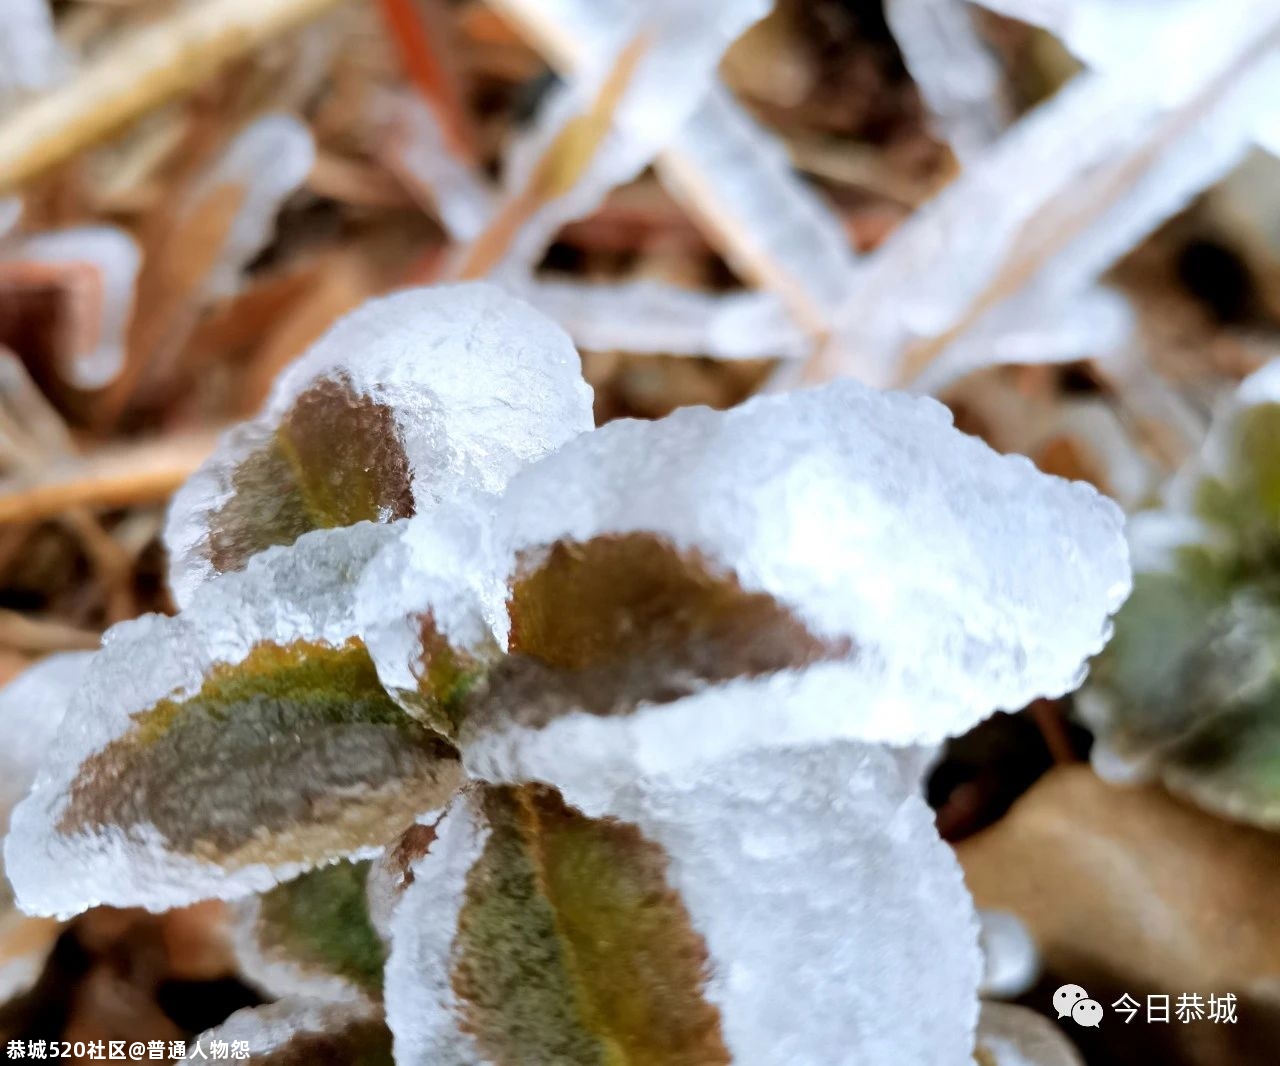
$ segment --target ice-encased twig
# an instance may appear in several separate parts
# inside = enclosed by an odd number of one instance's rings
[[[1004,130],[1012,116],[1005,94],[1001,70],[976,28],[973,9],[962,0],[888,0],[884,12],[908,69],[933,117],[936,129],[962,163],[992,143]]]
[[[783,146],[748,116],[721,85],[713,84],[706,99],[655,161],[660,179],[685,205],[711,241],[746,278],[776,292],[805,329],[816,336],[827,333],[855,263],[838,216],[794,172]],[[628,13],[629,0],[615,0],[599,5],[576,0],[493,0],[560,70],[572,70],[608,40],[609,26]]]
[[[662,354],[710,357],[720,359],[800,359],[809,353],[810,341],[791,321],[778,297],[768,292],[709,294],[646,280],[614,284],[535,279],[514,288],[518,295],[563,326],[580,348],[593,351],[624,351],[635,354]]]
[[[374,105],[374,121],[384,127],[386,140],[385,159],[415,196],[431,203],[450,236],[456,241],[464,242],[474,239],[492,216],[497,202],[497,192],[484,177],[449,150],[438,120],[429,106],[416,94],[398,93],[376,98]]]
[[[533,132],[509,158],[509,173],[503,176],[510,196],[522,196],[532,177],[538,174],[547,151],[569,146],[561,138],[572,133],[571,124],[580,122],[627,63],[612,114],[601,116],[609,125],[598,145],[589,145],[585,138],[559,161],[559,166],[583,166],[569,187],[540,194],[543,200],[531,217],[523,221],[499,267],[523,272],[533,266],[563,224],[594,211],[609,190],[636,177],[694,112],[713,82],[720,57],[731,42],[769,8],[768,0],[721,0],[692,6],[679,0],[664,0],[655,4],[627,4],[599,36],[596,49],[580,54],[566,85],[547,100]],[[583,151],[592,151],[589,161],[576,157]]]
[[[840,335],[817,375],[839,368],[879,384],[914,380],[951,345],[1002,315],[1007,330],[1013,312],[1000,307],[1020,300],[1026,312],[1038,314],[1082,292],[1125,251],[1238,161],[1248,148],[1258,115],[1269,105],[1258,94],[1274,78],[1280,11],[1256,32],[1219,42],[1202,56],[1199,80],[1186,80],[1186,94],[1170,103],[1162,74],[1178,55],[1147,48],[1122,74],[1084,73],[1021,121],[930,204],[926,205],[868,260],[845,304]]]
[[[25,236],[0,245],[0,260],[65,265],[82,265],[93,272],[98,299],[93,302],[100,309],[94,331],[85,337],[75,337],[79,343],[66,364],[57,368],[72,384],[85,389],[99,388],[109,383],[123,367],[128,329],[134,310],[135,286],[141,262],[141,252],[132,238],[122,230],[106,226],[88,226]]]
[[[19,903],[30,913],[67,916],[99,903],[167,909],[208,897],[240,898],[342,857],[371,858],[404,823],[442,803],[456,785],[456,758],[396,710],[377,684],[372,665],[357,639],[351,591],[365,566],[392,533],[389,527],[368,524],[314,532],[290,547],[263,552],[244,571],[204,585],[178,617],[145,616],[109,630],[75,694],[35,788],[14,812],[4,860]]]
[[[1240,33],[1264,33],[1268,15],[1276,10],[1273,0],[1256,0],[1225,6],[1210,0],[1128,0],[1123,4],[1107,0],[973,0],[985,8],[1048,30],[1087,66],[1104,71],[1121,71],[1132,63],[1134,56],[1152,47],[1177,50],[1181,61],[1166,70],[1161,82],[1166,92],[1176,95],[1194,74],[1208,43],[1228,39]],[[1280,78],[1268,89],[1260,89],[1260,99],[1270,102],[1269,114],[1259,121],[1253,135],[1261,146],[1276,145],[1277,125],[1280,121]]]
[[[225,298],[238,290],[242,270],[272,238],[276,217],[285,200],[298,189],[314,165],[315,147],[309,127],[291,115],[271,114],[259,118],[241,132],[191,191],[189,204],[197,207],[206,204],[215,191],[226,186],[241,191],[223,241],[204,282],[204,294],[211,299]]]

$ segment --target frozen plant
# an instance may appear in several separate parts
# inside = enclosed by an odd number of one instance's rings
[[[1160,504],[1133,517],[1129,533],[1136,571],[1134,593],[1116,619],[1116,638],[1095,665],[1093,679],[1078,701],[1086,719],[1099,736],[1093,763],[1104,776],[1132,779],[1157,778],[1212,810],[1270,827],[1280,826],[1280,557],[1280,363],[1271,363],[1247,378],[1218,414],[1200,455],[1172,479]]]
[[[285,375],[260,418],[235,431],[175,502],[168,533],[183,612],[118,625],[87,669],[32,792],[15,812],[4,854],[19,904],[32,914],[69,915],[99,903],[163,909],[211,896],[238,901],[242,967],[277,1003],[229,1019],[218,1038],[249,1040],[259,1061],[392,1062],[404,1066],[616,1063],[961,1066],[983,1039],[985,1061],[1006,1061],[1024,1024],[978,1033],[981,964],[973,902],[920,794],[917,745],[939,742],[992,712],[1075,688],[1130,586],[1119,510],[1089,487],[1049,477],[954,430],[945,409],[929,399],[879,393],[855,382],[757,399],[728,412],[687,408],[660,422],[621,421],[590,432],[590,396],[568,337],[550,321],[486,284],[406,292],[368,305],[339,325]]]

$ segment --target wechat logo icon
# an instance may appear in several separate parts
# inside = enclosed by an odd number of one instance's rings
[[[1054,992],[1052,1000],[1059,1019],[1069,1017],[1078,1024],[1085,1027],[1099,1027],[1103,1015],[1103,1007],[1099,1002],[1089,997],[1087,992],[1083,987],[1073,984],[1066,984],[1061,986]]]

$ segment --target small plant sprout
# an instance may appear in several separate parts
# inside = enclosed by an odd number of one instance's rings
[[[1272,362],[1245,380],[1218,413],[1199,457],[1180,470],[1167,486],[1161,505],[1133,516],[1129,533],[1136,572],[1134,594],[1116,619],[1116,638],[1095,665],[1093,678],[1079,700],[1081,711],[1100,739],[1094,750],[1095,767],[1105,776],[1124,779],[1157,778],[1212,810],[1273,828],[1280,824],[1280,613],[1273,595],[1280,565],[1280,364]]]
[[[686,408],[659,422],[621,421],[590,431],[590,398],[567,335],[527,306],[479,283],[403,293],[368,305],[337,326],[283,376],[263,415],[234,431],[174,502],[168,535],[181,613],[117,625],[87,669],[32,792],[15,811],[4,854],[19,904],[31,914],[67,916],[99,903],[164,910],[210,896],[237,901],[242,968],[276,1003],[229,1019],[218,1038],[248,1040],[258,1062],[396,1062],[399,1066],[599,1064],[967,1064],[975,1057],[982,966],[973,904],[919,790],[918,748],[965,730],[992,712],[1075,688],[1130,585],[1120,511],[1088,486],[1058,480],[958,432],[935,401],[877,392],[852,381],[755,399],[728,412]]]

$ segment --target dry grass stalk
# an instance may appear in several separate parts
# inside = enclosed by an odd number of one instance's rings
[[[201,87],[215,72],[269,40],[287,32],[340,4],[344,0],[210,0],[202,4],[177,10],[171,17],[136,33],[81,70],[65,84],[13,111],[0,125],[0,192],[11,190],[97,142],[158,105]]]

